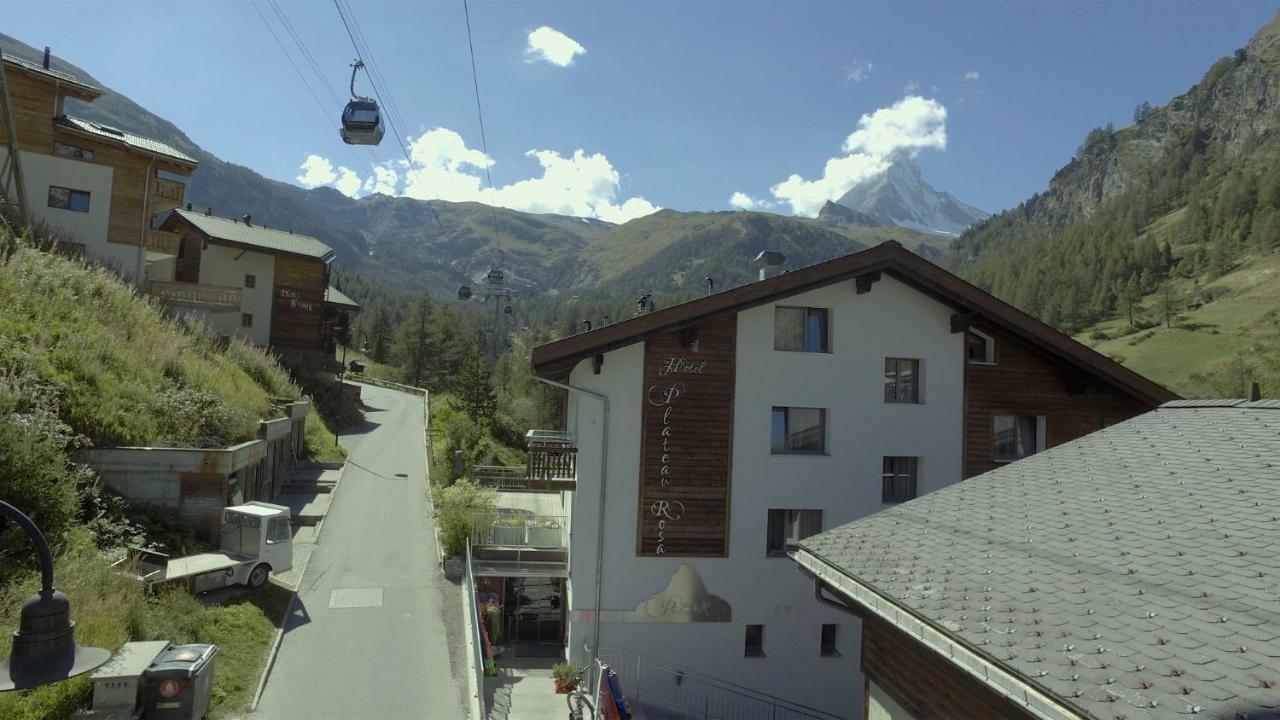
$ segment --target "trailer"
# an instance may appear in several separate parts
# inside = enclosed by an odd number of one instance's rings
[[[172,558],[162,553],[132,547],[128,557],[117,564],[121,570],[149,588],[167,585],[182,585],[195,594],[233,585],[244,585],[256,590],[265,586],[270,574],[288,571],[292,566],[292,539],[290,525],[290,511],[287,507],[256,501],[224,509],[221,526],[221,542],[219,551],[177,558]]]

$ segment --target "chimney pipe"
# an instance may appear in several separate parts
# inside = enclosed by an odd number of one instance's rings
[[[590,332],[592,329],[592,325],[591,320],[587,319],[582,321],[582,324],[584,328],[584,332]]]
[[[188,212],[192,211],[192,203],[187,203],[185,208]]]
[[[246,226],[252,226],[252,218],[251,214],[245,214],[242,219]]]
[[[1252,402],[1260,401],[1262,399],[1259,382],[1252,382],[1249,389],[1248,396],[1248,400]]]
[[[211,206],[206,208],[205,216],[212,216],[213,210]]]
[[[705,280],[707,287],[707,295],[713,294],[714,290],[714,279],[708,275]]]
[[[765,250],[760,253],[753,261],[755,265],[759,268],[759,280],[766,280],[779,274],[780,268],[785,261],[785,255],[777,251]]]
[[[49,46],[45,46],[43,56],[43,68],[48,71],[50,68],[51,51]]]

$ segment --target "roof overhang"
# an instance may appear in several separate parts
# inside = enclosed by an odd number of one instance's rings
[[[130,153],[163,161],[177,167],[193,172],[198,166],[198,161],[150,150],[128,143],[121,139],[112,138],[102,134],[89,131],[67,122],[56,122],[60,118],[55,118],[54,127],[59,131],[64,132],[96,142],[123,150]]]
[[[1032,716],[1044,720],[1079,720],[1089,715],[1072,707],[1068,702],[1022,678],[1017,672],[944,631],[910,609],[897,604],[868,585],[859,581],[802,547],[792,554],[792,558],[808,573],[832,590],[844,596],[868,613],[896,628],[972,679],[1012,702]]]
[[[173,224],[180,222],[182,227],[193,231],[209,243],[242,249],[247,251],[270,255],[284,255],[318,261],[328,265],[336,258],[336,251],[329,249],[324,255],[320,256],[304,253],[293,252],[285,249],[266,247],[261,245],[229,239],[208,233],[200,227],[186,219],[176,210],[170,212],[161,225],[161,229],[172,229]]]
[[[89,102],[102,96],[104,91],[100,88],[78,80],[71,76],[56,70],[46,70],[39,65],[11,55],[3,54],[2,57],[7,70],[15,70],[40,81],[52,84],[57,88],[64,90],[66,94]]]
[[[1058,359],[1060,363],[1095,375],[1122,393],[1156,405],[1179,398],[1175,393],[1084,345],[1044,323],[902,247],[898,242],[890,241],[862,251],[772,277],[536,347],[531,355],[535,375],[562,380],[584,359],[727,314],[734,313],[790,296],[856,278],[871,279],[884,272],[965,313],[997,326]]]

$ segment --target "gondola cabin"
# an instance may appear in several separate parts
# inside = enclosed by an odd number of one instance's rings
[[[342,127],[340,131],[342,139],[348,144],[357,145],[378,145],[385,134],[379,107],[374,100],[367,98],[360,98],[349,101],[342,115]]]

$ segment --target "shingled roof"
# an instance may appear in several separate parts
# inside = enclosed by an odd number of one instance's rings
[[[1065,366],[1099,379],[1121,393],[1154,405],[1179,396],[927,260],[915,255],[895,241],[886,241],[874,247],[782,274],[538,346],[531,353],[535,373],[543,377],[562,378],[581,360],[697,323],[851,279],[868,282],[868,288],[883,272],[954,308],[958,315],[991,323],[1039,349]]]
[[[104,94],[102,89],[69,73],[51,68],[44,68],[42,64],[35,62],[7,53],[0,53],[0,59],[24,71],[43,77],[47,80],[51,80],[65,84],[81,92],[75,93],[90,98],[96,98]]]
[[[1161,718],[1195,715],[1218,718],[1276,718],[1280,697],[1280,402],[1268,401],[1173,402],[1131,420],[802,541],[795,560],[869,612],[894,624],[1040,717]],[[1026,684],[1019,691],[999,677]]]
[[[105,140],[120,144],[128,148],[166,157],[186,165],[197,166],[198,160],[162,142],[85,119],[64,115],[55,118],[55,124],[60,127],[90,135],[100,140]]]
[[[260,251],[290,254],[319,259],[327,262],[334,256],[334,252],[328,245],[313,237],[270,228],[255,224],[249,225],[239,221],[193,211],[177,209],[173,211],[163,224],[166,229],[171,229],[179,222],[194,228],[212,242],[237,246]]]

